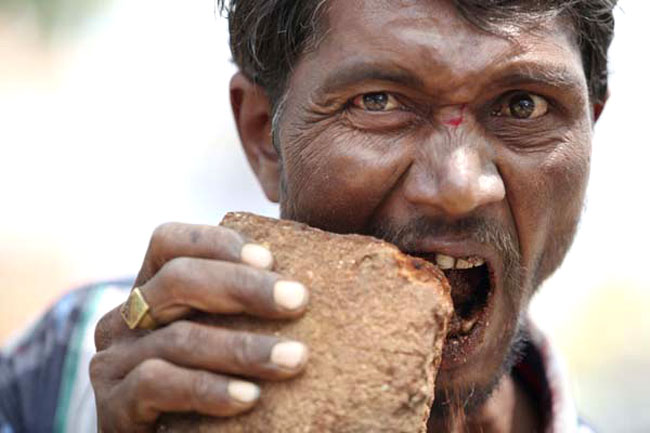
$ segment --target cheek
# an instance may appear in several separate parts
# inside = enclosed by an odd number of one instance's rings
[[[361,232],[375,210],[390,192],[409,164],[409,151],[399,138],[392,139],[381,136],[367,134],[341,127],[332,126],[319,134],[305,133],[298,138],[287,137],[283,160],[286,191],[282,204],[282,217],[298,220],[327,230],[339,232]]]
[[[500,164],[500,169],[506,183],[508,201],[516,226],[519,237],[523,265],[528,271],[526,279],[534,288],[559,266],[572,240],[582,208],[585,190],[589,174],[590,142],[588,135],[577,138],[568,136],[548,152],[517,154],[507,151]]]
[[[547,194],[553,198],[558,205],[552,217],[559,217],[579,213],[582,206],[582,202],[589,174],[590,158],[590,149],[588,145],[567,145],[555,152],[543,162],[541,169],[547,185]]]
[[[590,140],[586,140],[580,145],[574,144],[556,153],[546,160],[542,167],[544,176],[547,180],[547,194],[550,198],[547,233],[543,249],[544,253],[539,265],[536,280],[540,282],[553,272],[561,263],[573,240],[584,204],[584,198],[589,176],[591,148],[589,144]]]

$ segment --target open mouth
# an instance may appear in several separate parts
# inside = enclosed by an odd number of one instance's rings
[[[483,258],[477,257],[470,257],[456,258],[438,253],[416,253],[415,255],[436,264],[443,271],[451,286],[451,294],[454,307],[454,312],[449,324],[443,359],[443,367],[464,363],[480,342],[487,323],[488,312],[494,290],[489,266]]]

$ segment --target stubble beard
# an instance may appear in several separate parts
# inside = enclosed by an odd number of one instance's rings
[[[520,320],[516,330],[513,334],[508,349],[500,366],[492,376],[487,385],[478,386],[474,385],[467,387],[440,388],[436,386],[434,402],[431,409],[429,423],[430,431],[438,431],[453,432],[458,426],[466,426],[468,422],[492,397],[504,378],[510,374],[513,368],[521,359],[523,355],[523,350],[528,341],[527,332],[525,328],[525,321]]]
[[[426,235],[454,232],[468,235],[472,240],[493,245],[501,255],[504,261],[503,289],[506,294],[534,293],[543,278],[536,278],[533,282],[524,278],[525,270],[522,265],[519,247],[516,236],[505,229],[500,223],[479,218],[468,218],[451,224],[446,221],[417,218],[407,224],[396,225],[391,222],[372,223],[361,234],[370,235],[396,245],[403,250],[409,250],[409,245]],[[446,388],[436,386],[434,403],[431,409],[430,420],[437,426],[443,426],[432,431],[452,431],[452,426],[463,426],[492,396],[504,377],[510,374],[513,368],[520,360],[523,354],[522,350],[528,341],[526,326],[527,304],[515,316],[515,324],[509,327],[511,335],[507,336],[508,343],[499,366],[482,385],[474,384],[469,386]],[[286,173],[282,169],[280,177],[280,208],[281,218],[296,220],[299,214],[287,198],[287,186]],[[278,128],[273,128],[273,141],[282,161],[282,156],[280,152]],[[563,258],[570,242],[559,253]],[[512,301],[510,307],[519,306],[520,302]],[[523,285],[536,287],[528,290]],[[540,271],[538,266],[534,275]]]
[[[418,218],[401,225],[388,221],[372,224],[364,234],[372,235],[397,245],[402,250],[411,251],[416,241],[429,236],[452,235],[462,235],[476,242],[492,245],[503,259],[504,269],[501,288],[514,314],[512,326],[507,327],[512,335],[504,336],[507,343],[500,365],[480,384],[472,384],[459,387],[436,387],[435,397],[431,412],[431,422],[439,427],[436,431],[451,431],[451,426],[465,425],[466,419],[470,417],[488,401],[501,382],[504,376],[509,374],[522,356],[522,349],[527,341],[527,333],[525,327],[526,308],[520,303],[524,293],[532,293],[523,286],[531,284],[525,280],[516,236],[496,221],[475,217],[471,217],[451,223],[440,219]]]

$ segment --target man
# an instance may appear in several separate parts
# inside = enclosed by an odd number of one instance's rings
[[[335,232],[371,234],[386,239],[407,252],[437,262],[450,278],[458,321],[447,340],[429,431],[533,432],[588,431],[577,420],[547,343],[526,319],[527,306],[538,285],[560,265],[575,233],[587,184],[593,127],[607,99],[607,50],[613,34],[612,0],[535,1],[419,0],[318,0],[298,2],[240,0],[229,2],[231,49],[240,70],[230,82],[232,107],[244,150],[268,198],[281,204],[281,216]],[[103,316],[94,333],[97,353],[89,364],[99,426],[103,432],[150,432],[161,413],[190,411],[215,416],[238,416],[263,398],[255,379],[290,380],[308,365],[308,343],[207,327],[184,320],[196,310],[217,314],[244,313],[273,320],[284,318],[298,320],[308,304],[308,288],[272,272],[273,257],[264,247],[248,243],[237,233],[219,227],[168,224],[156,229],[127,303]],[[92,323],[93,307],[118,294],[123,284],[96,287],[71,295],[1,364],[0,387],[5,431],[35,431],[46,424],[65,432],[95,421],[88,387],[59,377],[80,375],[89,361],[76,353],[84,336],[83,323]],[[24,385],[26,368],[16,361],[21,353],[38,353],[53,328],[62,330],[60,356],[49,350],[49,367],[41,369],[30,356],[32,371],[49,371],[42,385],[58,392],[40,404],[46,419],[40,424],[25,413],[34,392]]]

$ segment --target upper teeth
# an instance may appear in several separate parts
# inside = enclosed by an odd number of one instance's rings
[[[436,264],[443,270],[454,269],[468,269],[476,267],[481,266],[485,263],[484,259],[478,257],[474,257],[456,258],[443,254],[437,253],[435,257]]]

